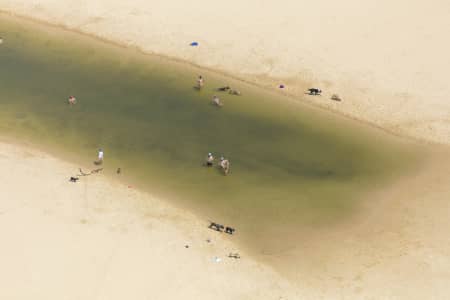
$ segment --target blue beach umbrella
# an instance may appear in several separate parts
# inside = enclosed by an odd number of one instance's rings
[[[193,41],[195,42],[191,42],[190,45],[191,46],[198,46],[199,44],[200,43]]]

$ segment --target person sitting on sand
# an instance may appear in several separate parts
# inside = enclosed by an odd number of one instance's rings
[[[197,80],[197,88],[200,90],[204,85],[204,80],[202,76],[200,75]]]
[[[220,100],[216,95],[214,95],[212,101],[213,104],[220,107],[224,105],[223,104]]]
[[[225,176],[226,175],[229,173],[230,167],[230,162],[228,160],[223,157],[221,157],[220,160],[219,166],[221,167],[224,172]]]
[[[206,160],[206,164],[208,167],[212,166],[214,161],[214,157],[213,157],[212,153],[208,153],[207,159]]]
[[[76,104],[76,98],[74,96],[70,96],[68,100],[68,102],[71,106],[72,105]]]

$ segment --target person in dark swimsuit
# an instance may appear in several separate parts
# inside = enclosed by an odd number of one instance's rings
[[[206,165],[209,167],[213,166],[214,158],[212,154],[213,153],[208,153],[208,155],[206,161]]]

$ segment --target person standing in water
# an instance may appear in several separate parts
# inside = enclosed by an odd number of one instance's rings
[[[221,157],[220,160],[219,166],[221,167],[224,172],[225,176],[226,175],[229,173],[230,169],[230,164],[229,160],[228,160],[223,157]]]
[[[99,165],[103,163],[104,153],[102,149],[99,149],[98,153],[98,157],[97,164],[99,164]]]
[[[68,102],[71,106],[72,105],[76,104],[76,98],[74,96],[70,96],[68,100]]]
[[[197,89],[200,89],[198,90],[202,89],[202,88],[204,85],[204,80],[202,76],[200,75],[197,80]]]
[[[213,104],[220,107],[224,105],[223,104],[220,100],[216,95],[214,95],[212,101]]]
[[[210,167],[213,166],[214,158],[212,154],[213,153],[208,153],[208,155],[206,161],[206,166]]]

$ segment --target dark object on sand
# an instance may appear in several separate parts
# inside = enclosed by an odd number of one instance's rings
[[[223,231],[224,227],[223,225],[213,222],[210,222],[210,226],[209,224],[208,228],[221,232]]]
[[[102,168],[100,168],[92,170],[88,173],[83,172],[81,168],[79,168],[79,170],[80,174],[77,176],[87,176],[93,174],[98,173],[104,169]]]
[[[241,258],[239,254],[240,253],[229,253],[228,257],[231,258],[240,259]]]
[[[80,179],[78,177],[70,177],[70,182],[76,182]]]
[[[189,248],[189,245],[185,245],[185,248]]]
[[[331,98],[332,100],[337,101],[342,101],[342,99],[339,95],[335,94],[333,94]]]
[[[191,42],[190,45],[191,46],[199,46],[199,43],[194,41],[195,42]]]
[[[231,87],[227,86],[223,86],[225,87],[221,87],[217,88],[217,91],[227,91],[231,89]]]
[[[279,86],[280,90],[281,89],[285,88],[285,85],[281,84]]]
[[[118,168],[116,172],[118,174],[122,173],[121,172],[121,168]]]
[[[320,89],[316,88],[312,88],[308,89],[310,95],[321,95],[321,91],[322,92]]]
[[[91,171],[91,174],[98,173],[104,169],[102,168],[97,168],[99,169],[95,169]]]
[[[227,226],[225,229],[225,233],[232,234],[234,233],[235,229],[236,228],[232,228]]]

